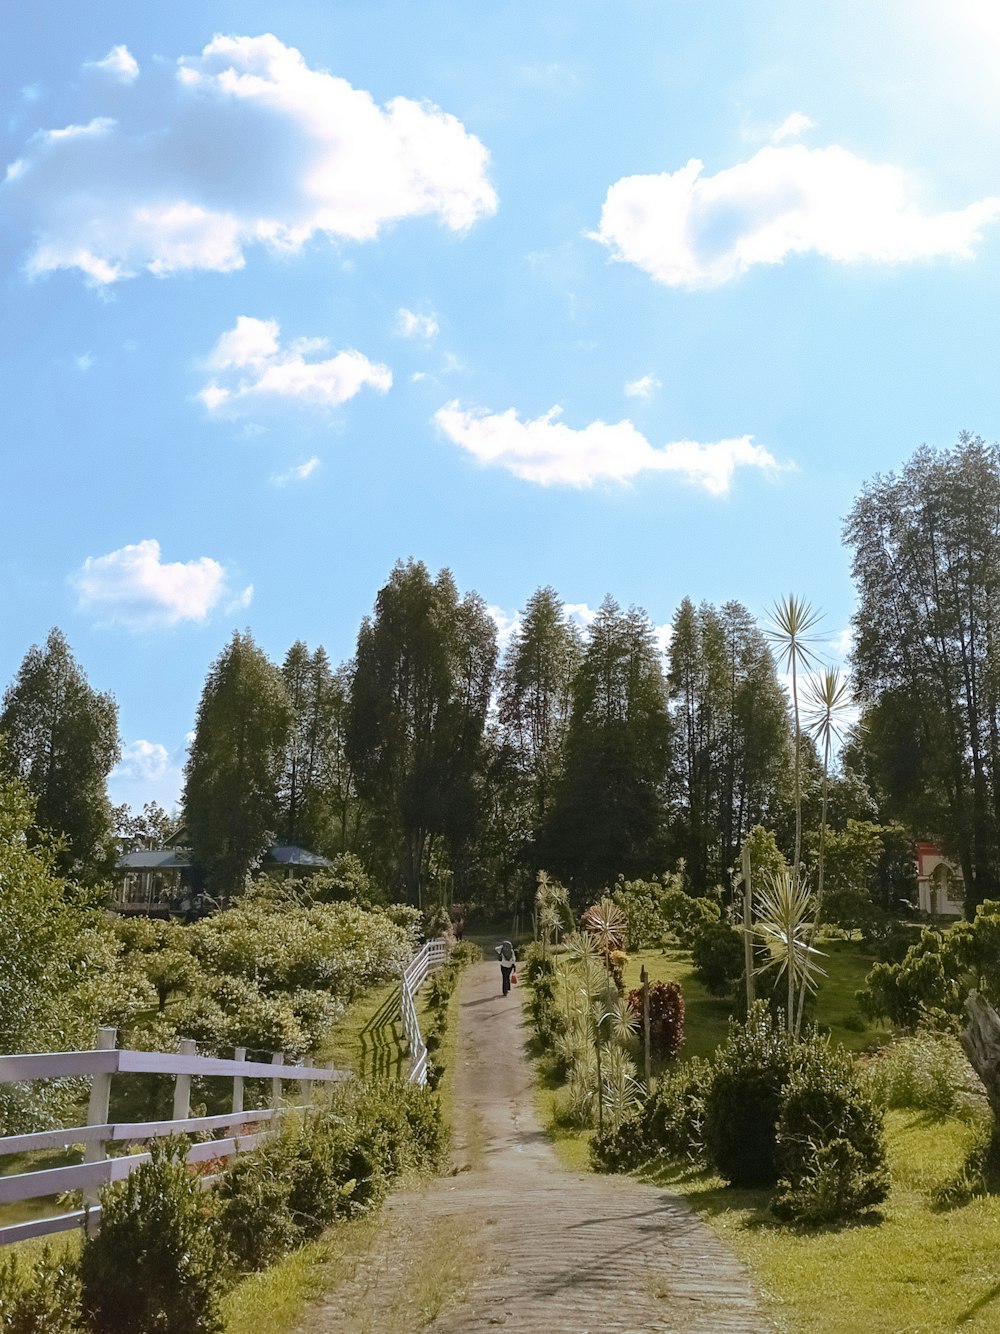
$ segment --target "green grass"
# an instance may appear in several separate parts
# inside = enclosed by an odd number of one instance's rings
[[[796,1334],[922,1334],[961,1329],[988,1331],[1000,1328],[1000,1288],[995,1260],[1000,1238],[1000,1199],[987,1197],[948,1211],[934,1207],[933,1190],[948,1181],[961,1165],[972,1131],[958,1120],[934,1122],[922,1113],[894,1112],[886,1117],[893,1189],[880,1215],[866,1222],[811,1231],[778,1224],[768,1212],[768,1192],[727,1190],[716,1177],[667,1169],[647,1178],[680,1191],[694,1208],[747,1263],[782,1327]]]
[[[890,1030],[863,1019],[855,999],[855,992],[862,987],[875,958],[858,940],[833,939],[822,941],[821,946],[825,956],[821,962],[828,976],[821,978],[813,1017],[823,1031],[829,1031],[832,1040],[853,1051],[870,1049],[883,1043],[891,1036]],[[730,999],[712,996],[695,975],[689,952],[676,947],[668,947],[662,950],[646,950],[630,954],[625,972],[625,984],[628,989],[639,986],[640,969],[645,964],[651,980],[679,982],[685,1001],[685,1040],[680,1059],[695,1056],[711,1056],[727,1034],[729,1017],[735,1007]]]
[[[405,1077],[408,1069],[399,1014],[399,981],[389,981],[371,989],[351,1004],[321,1048],[318,1058],[321,1062],[333,1061],[338,1068],[351,1070],[364,1077]]]

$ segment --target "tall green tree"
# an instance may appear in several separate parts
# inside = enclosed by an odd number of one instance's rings
[[[325,807],[335,757],[338,704],[336,684],[326,653],[321,647],[311,654],[303,641],[297,641],[288,651],[281,669],[291,710],[291,722],[279,788],[280,807],[278,829],[279,841],[317,849],[329,820]]]
[[[579,631],[567,615],[562,600],[552,587],[542,587],[528,601],[519,624],[511,636],[499,676],[498,713],[500,728],[499,744],[509,751],[510,768],[517,788],[507,798],[522,808],[524,832],[528,844],[534,844],[550,812],[563,761],[565,744],[571,715],[573,681],[583,655]]]
[[[857,500],[846,522],[845,537],[852,550],[859,603],[855,618],[854,673],[866,730],[864,741],[893,814],[914,824],[916,833],[934,836],[962,865],[968,914],[972,916],[981,900],[1000,896],[1000,449],[964,432],[952,449],[921,448],[900,472],[874,478]]]
[[[280,810],[279,788],[293,714],[283,676],[247,633],[236,633],[210,669],[199,704],[194,735],[186,767],[183,800],[184,817],[194,859],[205,872],[207,890],[223,903],[241,890],[275,837]]]
[[[706,603],[697,608],[686,598],[675,615],[670,647],[669,684],[674,724],[674,786],[676,807],[670,841],[673,855],[684,858],[690,886],[698,895],[728,881],[744,837],[752,826],[772,819],[787,779],[790,760],[788,710],[766,639],[747,609],[737,602],[727,602],[719,611]]]
[[[578,899],[614,881],[620,873],[628,878],[647,877],[657,869],[663,854],[666,788],[670,751],[670,725],[665,684],[653,628],[645,613],[634,608],[624,612],[611,597],[606,598],[590,630],[587,646],[575,679],[563,770],[542,847],[547,865],[572,886]]]
[[[107,874],[113,865],[113,813],[106,791],[107,777],[120,756],[116,703],[110,693],[100,693],[90,686],[61,631],[54,627],[43,647],[31,646],[14,681],[5,692],[0,718],[0,763],[8,774],[22,780],[33,800],[36,825],[61,840],[55,854],[60,872],[88,882]]]
[[[379,591],[373,616],[365,618],[359,633],[347,720],[346,749],[360,794],[370,808],[393,880],[419,905],[432,875],[447,866],[446,858],[468,844],[476,832],[484,758],[483,741],[497,657],[495,626],[481,598],[474,592],[460,598],[451,572],[443,570],[433,579],[422,561],[396,564],[386,585]]]

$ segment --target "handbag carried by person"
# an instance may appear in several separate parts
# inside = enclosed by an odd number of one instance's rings
[[[517,977],[516,968],[511,972],[510,981],[511,985],[517,985]]]

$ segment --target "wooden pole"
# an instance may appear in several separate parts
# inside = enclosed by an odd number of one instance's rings
[[[742,851],[743,901],[743,924],[747,1011],[753,1006],[755,996],[753,961],[752,918],[752,896],[750,850],[745,842]]]
[[[649,976],[644,964],[641,969],[640,978],[642,989],[642,1007],[644,1054],[644,1072],[647,1092],[651,1092],[651,1043],[650,1020],[649,985]]]

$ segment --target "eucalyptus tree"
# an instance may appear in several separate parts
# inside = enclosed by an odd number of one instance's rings
[[[765,636],[744,606],[728,601],[720,611],[705,603],[697,608],[686,598],[675,615],[669,653],[669,682],[674,724],[674,783],[677,805],[672,834],[672,852],[684,857],[687,875],[694,891],[702,894],[727,878],[749,828],[773,816],[778,796],[784,785],[789,762],[788,711]]]
[[[484,730],[492,693],[497,652],[495,626],[482,599],[475,592],[460,597],[451,572],[443,570],[433,579],[422,562],[398,562],[377,598],[374,614],[363,621],[358,637],[347,720],[346,750],[359,792],[369,808],[397,880],[421,906],[429,876],[442,856],[473,840],[478,824],[481,776],[484,766]]]
[[[205,872],[209,892],[223,903],[241,890],[275,838],[280,811],[279,788],[293,716],[283,675],[247,633],[236,633],[209,670],[198,708],[194,733],[185,770],[183,799],[184,819],[194,859]]]
[[[894,814],[913,820],[918,832],[936,837],[961,864],[970,918],[982,900],[1000,896],[1000,501],[1000,448],[964,432],[952,449],[921,448],[899,472],[875,477],[858,498],[845,524],[845,540],[853,551],[852,569],[858,592],[853,660],[855,682],[868,732],[866,741]]]
[[[57,867],[65,874],[88,881],[100,878],[113,864],[113,811],[106,793],[107,778],[121,755],[114,696],[92,689],[60,629],[53,628],[43,647],[32,646],[4,696],[0,722],[0,763],[7,774],[21,780],[33,800],[35,825],[61,840],[55,851]]]
[[[336,743],[336,728],[338,719],[336,683],[325,650],[321,647],[311,653],[304,642],[298,640],[288,651],[281,669],[291,711],[291,721],[279,785],[280,805],[278,835],[283,842],[318,848],[328,822],[325,809]]]
[[[653,628],[645,613],[634,608],[624,612],[610,596],[603,603],[590,629],[586,650],[573,683],[573,704],[567,736],[563,770],[542,843],[548,862],[563,879],[571,881],[577,897],[613,882],[620,872],[629,877],[653,874],[663,856],[666,788],[670,754],[670,726],[665,685]]]
[[[564,749],[571,716],[573,680],[583,655],[579,632],[566,613],[563,602],[552,587],[542,587],[531,596],[512,635],[499,673],[497,709],[500,726],[500,744],[509,748],[526,812],[526,821],[532,840],[544,825],[550,810],[563,759]]]

